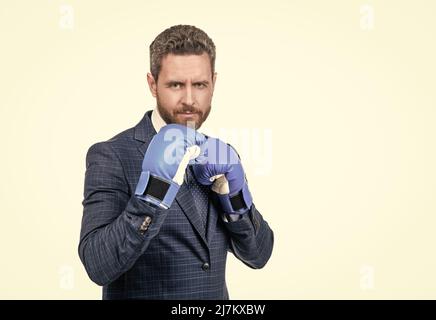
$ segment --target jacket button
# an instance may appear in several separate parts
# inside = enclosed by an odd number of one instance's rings
[[[150,224],[152,219],[151,218],[150,216],[146,216],[144,220],[144,224],[149,225]]]
[[[146,231],[147,231],[149,226],[151,222],[151,217],[147,216],[146,216],[139,230],[142,235],[144,235]]]
[[[209,267],[209,262],[208,264],[207,262],[203,264],[202,267],[203,270],[206,271],[208,270],[210,266]]]

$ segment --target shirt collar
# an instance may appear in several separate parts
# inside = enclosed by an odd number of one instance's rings
[[[157,107],[155,107],[151,115],[151,119],[153,126],[157,133],[158,132],[159,132],[161,128],[167,124],[163,119],[160,114]]]

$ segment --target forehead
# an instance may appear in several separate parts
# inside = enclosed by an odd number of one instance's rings
[[[169,54],[163,57],[161,64],[161,70],[158,78],[177,80],[182,81],[188,79],[196,80],[200,80],[209,79],[211,76],[211,68],[210,59],[207,53],[204,53],[200,55],[181,55]]]

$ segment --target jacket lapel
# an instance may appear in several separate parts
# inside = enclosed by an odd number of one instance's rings
[[[182,209],[182,210],[196,230],[206,244],[207,242],[205,235],[205,229],[202,225],[200,214],[198,212],[194,203],[192,194],[185,183],[183,183],[179,190],[179,191],[176,197],[176,201]]]
[[[209,204],[209,213],[207,227],[207,241],[210,245],[214,232],[215,233],[217,223],[218,215],[219,214],[213,201],[212,200],[213,196],[213,192],[210,193]]]

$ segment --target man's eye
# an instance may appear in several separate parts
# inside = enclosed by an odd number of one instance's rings
[[[181,87],[181,84],[179,83],[173,83],[168,86],[171,88],[175,88],[177,89]],[[195,87],[202,89],[206,87],[206,85],[202,83],[198,83],[194,85],[197,86]]]

